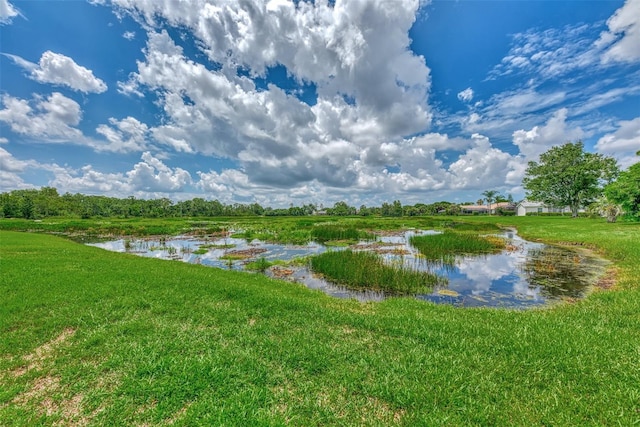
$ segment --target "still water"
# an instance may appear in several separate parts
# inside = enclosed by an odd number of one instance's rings
[[[402,263],[417,270],[430,271],[448,279],[447,285],[434,288],[431,293],[415,295],[417,299],[459,306],[486,306],[516,308],[534,307],[560,301],[581,298],[604,273],[607,262],[586,252],[526,241],[510,230],[499,235],[508,240],[507,249],[497,254],[474,256],[457,256],[452,264],[433,263],[423,258],[409,243],[410,236],[436,233],[429,230],[410,230],[396,233],[379,235],[375,242],[363,242],[350,246],[352,250],[373,251],[381,255],[389,262]],[[268,261],[289,261],[302,257],[319,254],[327,250],[341,250],[313,242],[305,245],[277,244],[227,237],[205,239],[188,236],[144,239],[120,239],[91,245],[113,251],[134,253],[141,256],[180,261],[227,269],[244,270],[247,263],[263,258]],[[357,299],[361,301],[378,301],[393,295],[377,291],[357,291],[338,286],[314,274],[304,265],[275,265],[264,271],[268,276],[296,282],[336,297]]]

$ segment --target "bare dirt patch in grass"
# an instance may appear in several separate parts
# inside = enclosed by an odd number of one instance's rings
[[[15,377],[19,377],[34,369],[41,369],[43,363],[51,354],[55,349],[71,337],[75,333],[75,329],[71,328],[66,328],[62,333],[52,340],[44,344],[37,348],[31,353],[23,357],[26,362],[28,362],[27,366],[22,366],[12,371],[12,375]]]
[[[596,282],[595,286],[597,289],[608,290],[612,289],[616,286],[617,280],[618,271],[614,268],[609,268],[601,278]]]
[[[61,391],[60,378],[55,376],[45,376],[36,379],[29,390],[16,396],[11,402],[14,405],[27,408],[30,407],[36,407],[38,413],[46,415],[48,417],[57,415],[61,418],[53,425],[70,426],[83,426],[89,423],[89,419],[82,416],[82,403],[84,396],[81,392],[69,398],[58,401],[54,400],[53,395]]]

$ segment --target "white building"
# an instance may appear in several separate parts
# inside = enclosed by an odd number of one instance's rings
[[[536,202],[524,200],[518,204],[516,210],[517,216],[526,216],[527,214],[532,215],[544,213],[571,213],[571,209],[568,207],[552,207],[545,204],[541,202]]]

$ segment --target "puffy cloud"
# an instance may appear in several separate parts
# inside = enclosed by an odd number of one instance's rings
[[[464,102],[469,102],[473,99],[474,93],[473,91],[470,87],[462,91],[457,94],[458,99]]]
[[[135,164],[131,170],[125,173],[107,173],[98,171],[91,165],[87,165],[78,170],[54,165],[47,168],[55,175],[49,184],[65,192],[74,192],[108,194],[119,197],[130,195],[161,197],[167,194],[183,191],[191,182],[191,176],[187,171],[178,167],[171,168],[149,152],[144,152],[141,157],[142,161]]]
[[[191,183],[191,175],[185,170],[178,167],[171,169],[160,160],[152,155],[149,151],[142,154],[142,161],[134,165],[133,169],[126,174],[129,182],[133,189],[138,191],[153,192],[171,192],[180,191],[187,185]]]
[[[32,188],[33,185],[26,183],[19,175],[29,169],[34,169],[38,165],[32,161],[25,161],[17,159],[10,153],[0,146],[0,187],[5,191],[8,189],[15,189]]]
[[[469,189],[496,188],[504,186],[507,174],[512,170],[511,166],[512,156],[492,146],[488,138],[474,133],[473,138],[474,146],[468,150],[449,166],[448,172],[451,174],[449,188],[454,189]]]
[[[247,67],[253,75],[263,75],[268,67],[281,63],[297,79],[316,83],[321,93],[331,97],[337,93],[353,96],[359,103],[374,109],[390,110],[408,102],[423,107],[429,85],[429,71],[422,57],[414,55],[409,48],[408,32],[414,21],[419,4],[418,0],[400,0],[392,3],[382,2],[354,2],[338,1],[331,5],[327,2],[260,1],[254,2],[230,1],[218,4],[202,0],[183,4],[128,0],[115,0],[115,4],[145,20],[148,25],[156,26],[158,17],[164,17],[171,25],[190,28],[203,45],[203,49],[213,61],[235,67]],[[425,109],[417,118],[423,126],[427,116]]]
[[[120,197],[127,195],[131,195],[133,191],[132,187],[121,173],[105,173],[94,170],[91,165],[84,166],[79,171],[69,168],[61,167],[56,165],[52,170],[54,176],[49,185],[58,189],[62,192],[93,194],[105,194]]]
[[[251,183],[247,175],[241,171],[233,169],[228,169],[219,173],[214,171],[206,172],[198,171],[199,180],[195,186],[201,189],[208,195],[212,196],[220,200],[230,200],[232,195],[236,195],[240,197],[247,197],[252,196],[257,188],[257,186]]]
[[[638,158],[635,154],[640,148],[640,117],[626,121],[619,121],[618,128],[615,132],[607,134],[599,139],[595,147],[597,151],[606,155],[610,155],[617,159],[622,167],[625,168],[637,162]]]
[[[606,63],[611,61],[626,62],[634,62],[640,60],[640,0],[627,0],[623,6],[616,11],[612,17],[607,21],[608,31],[603,32],[596,44],[598,46],[606,46],[606,50],[601,59]]]
[[[79,124],[82,114],[79,104],[73,100],[55,91],[46,99],[36,95],[31,105],[28,101],[4,95],[1,100],[4,109],[0,110],[0,121],[5,122],[13,132],[54,142],[78,141],[83,139],[82,132],[75,127]]]
[[[585,134],[583,130],[579,127],[569,127],[566,122],[567,116],[567,109],[563,108],[556,111],[550,119],[542,126],[535,126],[528,131],[523,129],[518,130],[513,133],[513,143],[519,148],[520,154],[528,160],[537,160],[537,157],[555,145],[559,145],[582,138]]]
[[[66,86],[76,91],[87,93],[101,93],[107,91],[107,85],[100,79],[94,76],[92,71],[84,67],[79,65],[70,57],[57,53],[47,51],[42,54],[38,64],[31,63],[16,55],[4,54],[13,60],[16,64],[29,72],[29,77],[34,80],[40,83],[48,83],[62,86]]]
[[[138,71],[128,84],[129,88],[147,87],[159,91],[167,122],[150,130],[154,139],[178,151],[196,152],[239,160],[253,181],[280,186],[287,186],[316,179],[331,186],[344,186],[355,182],[356,175],[352,167],[363,149],[379,142],[388,134],[396,135],[396,131],[389,128],[382,118],[375,118],[366,111],[348,103],[340,95],[330,99],[320,98],[312,107],[274,85],[269,85],[266,90],[258,90],[251,79],[221,70],[213,71],[185,58],[181,48],[175,44],[166,32],[150,33],[145,55],[147,60],[138,64]]]
[[[330,102],[344,96],[354,99],[358,114],[351,114],[351,119],[364,124],[379,122],[378,130],[387,135],[412,134],[424,129],[428,125],[430,117],[426,102],[430,83],[429,71],[423,57],[414,55],[409,47],[408,31],[414,21],[419,2],[411,0],[389,3],[351,2],[338,1],[333,6],[325,2],[238,2],[227,2],[217,5],[202,1],[187,5],[171,3],[118,0],[115,4],[145,20],[147,25],[155,26],[157,17],[164,17],[171,25],[189,28],[200,41],[203,49],[210,59],[223,65],[223,72],[229,78],[236,77],[238,66],[247,69],[251,76],[263,76],[268,68],[280,64],[298,81],[311,83],[317,88],[318,96]],[[148,49],[162,50],[157,42]],[[174,50],[166,53],[173,56],[178,53]]]
[[[7,0],[0,0],[0,25],[9,24],[15,16],[19,15],[18,10]]]
[[[126,39],[129,40],[133,40],[135,37],[135,32],[131,31],[125,31],[122,36]]]
[[[0,147],[0,170],[6,172],[12,172],[12,173],[24,171],[28,165],[28,162],[22,161],[16,159],[5,149]]]
[[[97,143],[94,147],[98,150],[120,152],[143,151],[146,147],[146,141],[148,130],[147,125],[130,116],[124,119],[119,121],[113,118],[108,119],[111,126],[102,124],[95,131],[104,136],[108,142],[107,146]]]

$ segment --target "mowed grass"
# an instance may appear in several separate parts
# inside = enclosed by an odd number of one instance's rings
[[[113,253],[51,236],[10,232],[0,232],[0,426],[43,425],[385,425],[633,425],[640,422],[640,228],[638,224],[607,224],[599,220],[559,218],[485,218],[469,220],[515,226],[526,238],[578,243],[593,248],[616,264],[618,283],[615,289],[596,291],[585,300],[549,309],[526,311],[453,308],[402,298],[367,304],[335,299],[297,285],[255,275]]]

